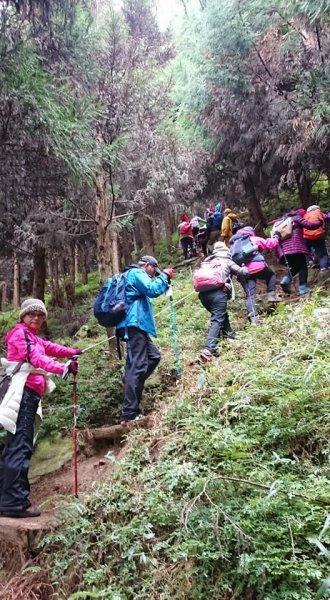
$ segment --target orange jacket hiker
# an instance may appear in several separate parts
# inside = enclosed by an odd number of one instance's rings
[[[303,235],[304,239],[309,240],[317,240],[321,238],[324,234],[325,230],[325,222],[323,213],[318,205],[311,205],[307,210],[304,216],[305,220],[311,223],[316,223],[321,221],[320,225],[317,229],[309,230],[303,227]]]

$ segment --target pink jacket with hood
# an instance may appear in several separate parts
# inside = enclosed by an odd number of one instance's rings
[[[251,242],[256,248],[256,250],[264,250],[269,251],[274,249],[279,246],[279,242],[278,238],[262,238],[254,234],[254,230],[250,227],[239,229],[239,234],[247,234],[250,236]],[[251,275],[259,272],[268,266],[263,256],[259,253],[257,253],[253,261],[250,262],[245,265]]]
[[[7,359],[10,361],[26,361],[36,368],[40,368],[48,372],[62,376],[64,372],[65,365],[56,361],[48,357],[65,358],[70,358],[77,353],[76,349],[62,346],[58,344],[50,342],[39,337],[35,334],[35,330],[31,328],[26,324],[21,322],[8,332],[5,339],[7,347]],[[46,391],[46,384],[44,375],[35,373],[31,373],[26,380],[26,386],[34,391],[41,396]],[[30,347],[28,350],[28,339],[30,343]]]

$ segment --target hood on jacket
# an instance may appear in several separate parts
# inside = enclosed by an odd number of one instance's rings
[[[237,220],[237,216],[234,212],[230,211],[231,212],[225,213],[225,216],[229,217],[232,220]]]
[[[218,213],[221,213],[221,204],[219,203],[218,202],[215,206],[214,211]]]
[[[304,217],[304,216],[306,213],[306,209],[302,208],[299,208],[294,212],[299,213],[300,216],[303,217]],[[309,210],[308,208],[307,210]]]
[[[239,235],[244,234],[251,236],[254,236],[255,234],[254,228],[250,226],[245,226],[239,230],[236,235],[239,234]]]
[[[214,249],[212,253],[215,256],[221,258],[231,258],[230,250],[229,249],[224,242],[219,241],[214,244]]]
[[[182,222],[190,222],[190,220],[188,216],[187,217],[187,213],[186,215],[185,213],[181,215],[180,220]]]

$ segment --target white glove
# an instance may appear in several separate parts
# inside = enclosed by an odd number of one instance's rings
[[[172,285],[169,285],[165,293],[165,296],[168,298],[173,298],[173,289]]]

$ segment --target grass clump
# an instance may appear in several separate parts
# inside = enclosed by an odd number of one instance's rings
[[[83,505],[74,503],[66,507],[61,527],[43,540],[42,567],[46,569],[61,598],[93,597],[114,599],[189,600],[314,600],[320,582],[327,574],[327,561],[313,541],[321,532],[329,507],[329,440],[330,378],[328,368],[329,343],[324,331],[330,314],[330,298],[314,297],[297,305],[281,306],[257,328],[247,326],[232,346],[223,342],[220,357],[209,366],[201,366],[193,360],[207,328],[207,314],[191,294],[191,279],[180,274],[176,299],[185,298],[184,303],[175,306],[184,371],[180,382],[168,389],[166,402],[159,398],[158,426],[150,431],[138,431],[130,436],[124,457],[116,464],[109,480],[98,485]],[[168,313],[164,311],[158,316],[163,357],[161,375],[168,375],[173,364]],[[165,309],[167,299],[158,299],[156,312]],[[239,305],[235,321],[242,322]],[[326,547],[329,542],[326,531],[322,541]]]

